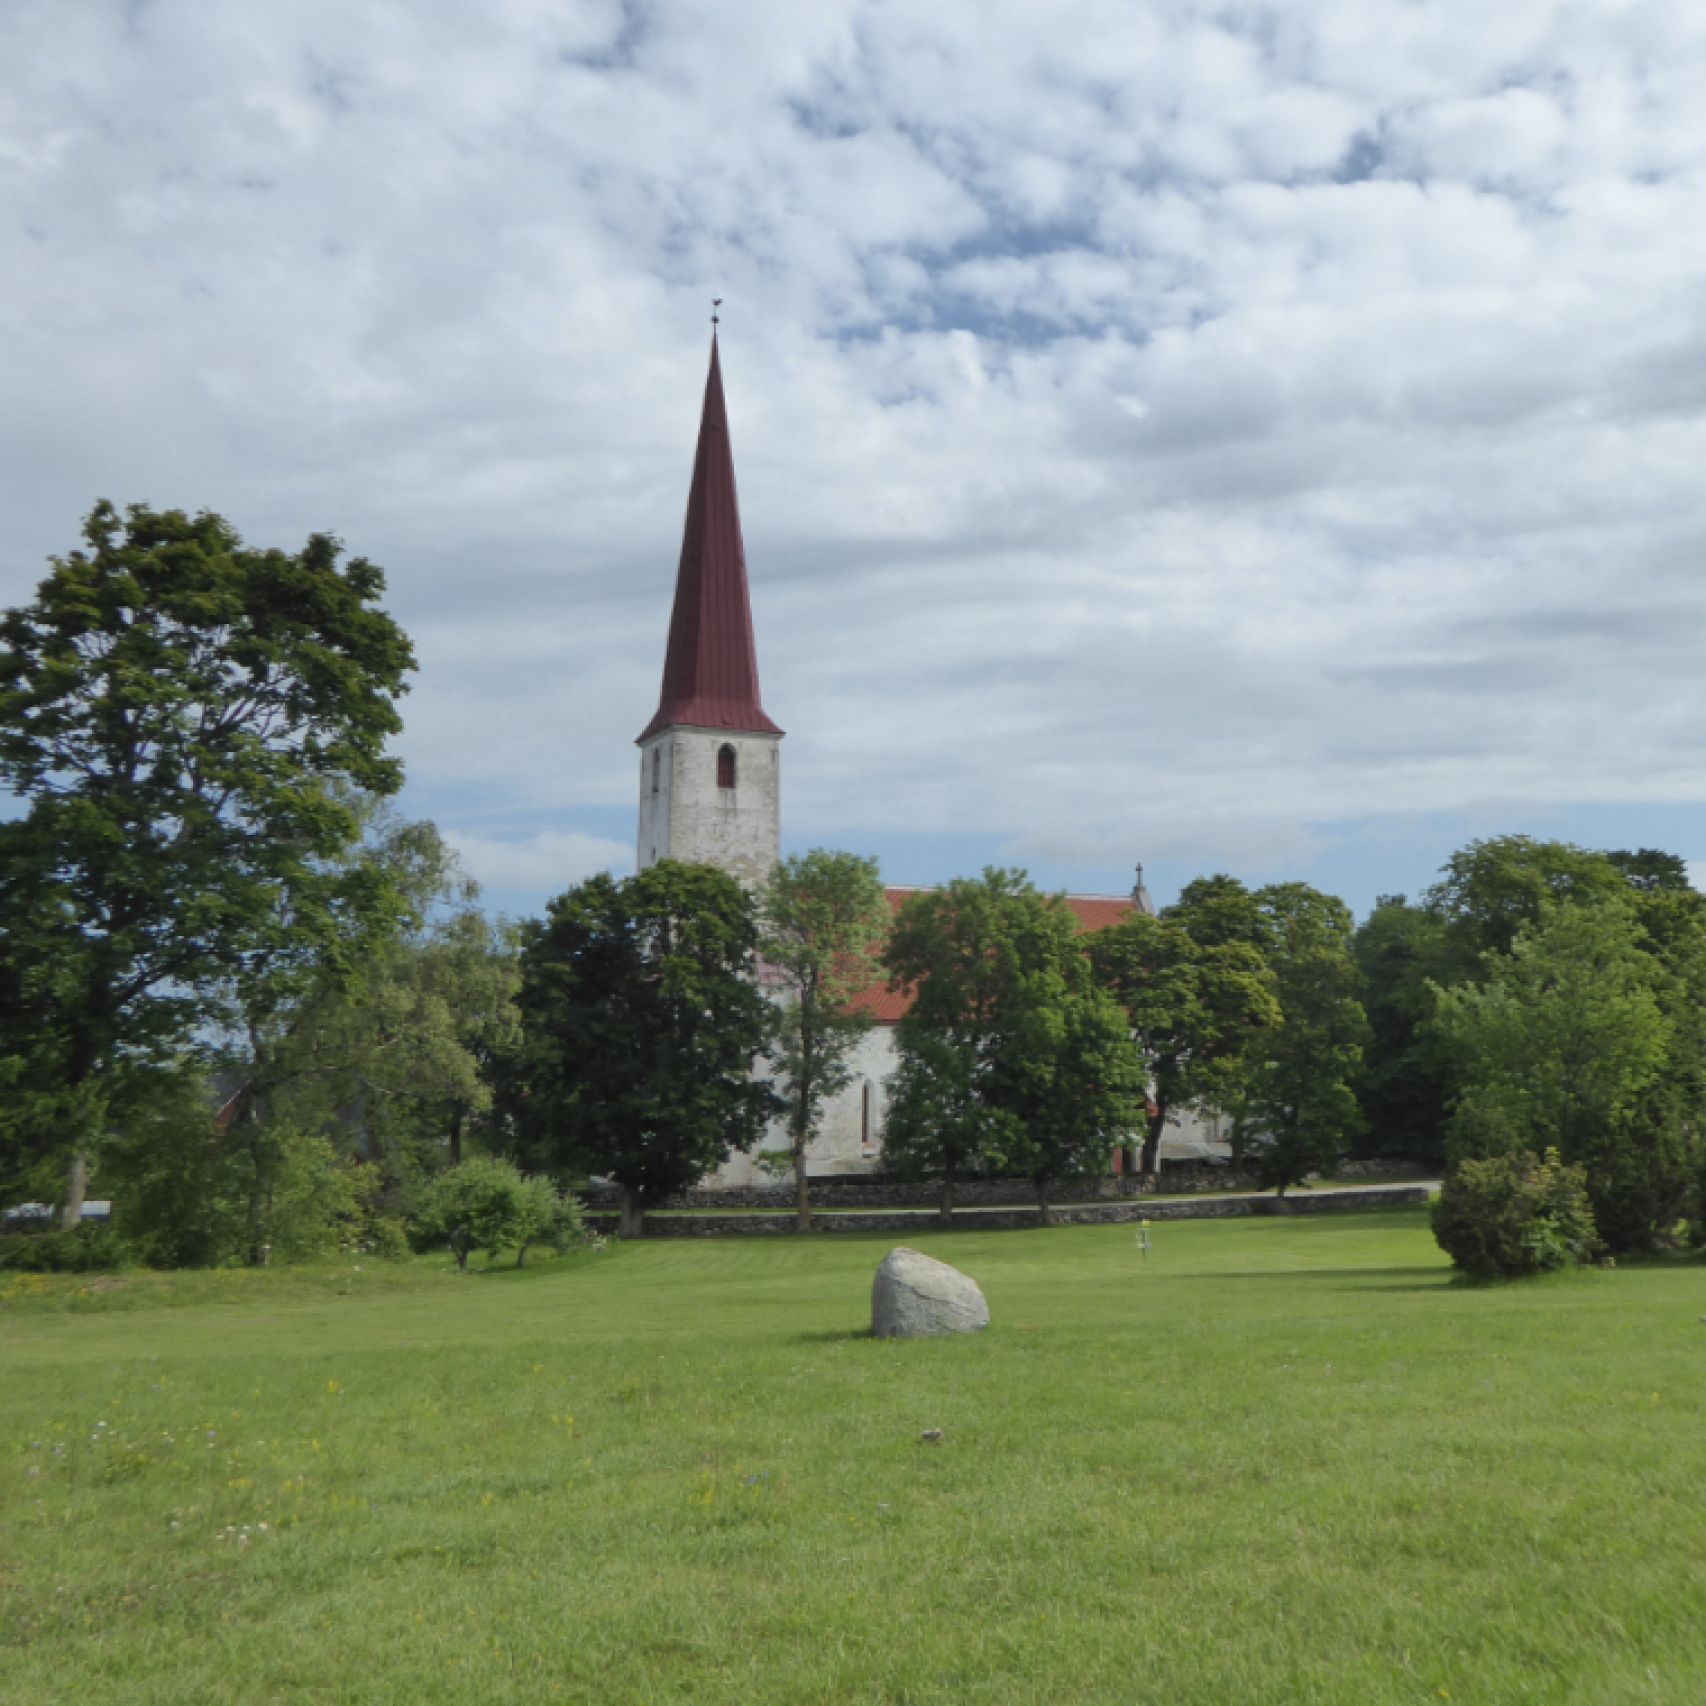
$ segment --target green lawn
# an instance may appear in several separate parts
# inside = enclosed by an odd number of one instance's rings
[[[0,1697],[25,1702],[528,1701],[1699,1702],[1706,1699],[1706,1268],[1683,1261],[1486,1290],[1452,1285],[1419,1210],[1349,1219],[1161,1224],[1145,1264],[1127,1227],[916,1235],[984,1283],[996,1325],[976,1339],[883,1344],[864,1338],[870,1273],[893,1237],[667,1241],[463,1279],[430,1261],[399,1268],[35,1282],[0,1274]]]

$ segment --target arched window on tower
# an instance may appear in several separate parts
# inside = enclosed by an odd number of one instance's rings
[[[717,784],[720,789],[734,789],[736,785],[736,752],[732,745],[726,743],[720,747],[717,757]]]
[[[660,792],[661,770],[661,749],[655,747],[652,752],[651,775],[651,792],[655,795]]]

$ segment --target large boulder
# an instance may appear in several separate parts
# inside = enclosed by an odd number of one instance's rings
[[[990,1318],[986,1300],[975,1281],[955,1268],[903,1246],[893,1249],[876,1270],[872,1294],[872,1333],[876,1338],[928,1336],[977,1331],[988,1326]]]

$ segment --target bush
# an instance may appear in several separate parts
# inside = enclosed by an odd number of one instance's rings
[[[68,1231],[10,1233],[0,1237],[0,1270],[43,1273],[112,1271],[134,1260],[129,1245],[110,1228],[85,1224]]]
[[[401,1215],[381,1214],[371,1219],[364,1241],[365,1250],[383,1260],[405,1260],[411,1253],[407,1225]]]
[[[1432,1211],[1434,1237],[1456,1266],[1478,1277],[1519,1276],[1586,1263],[1601,1249],[1582,1167],[1563,1164],[1554,1148],[1542,1158],[1526,1152],[1462,1161],[1448,1176]]]
[[[470,1249],[481,1249],[493,1258],[504,1248],[515,1247],[520,1267],[531,1244],[545,1244],[561,1250],[582,1236],[581,1206],[575,1198],[563,1196],[548,1177],[523,1175],[511,1162],[476,1157],[438,1176],[423,1194],[416,1216],[416,1237],[424,1246],[448,1242],[463,1268]]]

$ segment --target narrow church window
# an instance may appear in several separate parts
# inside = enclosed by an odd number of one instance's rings
[[[661,756],[661,750],[655,747],[652,754],[651,777],[651,790],[654,795],[660,792]]]
[[[874,1101],[875,1097],[874,1084],[867,1078],[862,1085],[861,1110],[860,1122],[862,1151],[867,1154],[873,1153],[875,1144]]]
[[[736,754],[732,745],[725,743],[719,750],[717,757],[717,786],[722,789],[734,789],[736,785]]]

